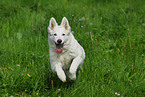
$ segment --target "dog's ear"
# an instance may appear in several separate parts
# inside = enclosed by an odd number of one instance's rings
[[[63,25],[65,29],[70,31],[71,30],[71,26],[70,28],[69,23],[66,17],[63,17],[61,24],[62,27]]]
[[[52,17],[50,20],[48,28],[48,31],[51,32],[54,28],[54,27],[59,25],[57,23],[55,19],[55,18]]]

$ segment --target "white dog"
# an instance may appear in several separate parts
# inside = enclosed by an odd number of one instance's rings
[[[68,71],[67,73],[69,78],[72,80],[75,80],[76,78],[76,72],[79,67],[79,71],[82,67],[82,65],[85,58],[85,53],[83,48],[77,41],[74,37],[72,33],[71,32],[71,27],[70,27],[67,19],[65,16],[62,20],[61,25],[58,25],[55,19],[52,17],[50,20],[48,28],[48,33],[49,51],[51,67],[52,71],[57,73],[57,75],[61,81],[66,82],[66,76],[64,70]]]

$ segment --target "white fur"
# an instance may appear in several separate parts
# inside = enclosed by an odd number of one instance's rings
[[[69,25],[68,21],[65,16],[62,20],[61,25],[58,25],[55,19],[52,17],[50,20],[48,28],[48,33],[49,51],[51,67],[52,71],[57,73],[58,78],[64,82],[66,82],[66,76],[64,70],[68,71],[68,76],[71,80],[75,80],[76,78],[76,72],[78,68],[81,69],[83,64],[83,62],[85,58],[85,53],[83,48],[77,41],[74,37],[72,33],[71,32],[71,27]],[[56,53],[56,47],[55,42],[56,44],[58,39],[61,39],[64,44],[63,46],[63,50],[61,54]],[[64,36],[61,34],[65,34]],[[57,35],[54,35],[55,34]]]

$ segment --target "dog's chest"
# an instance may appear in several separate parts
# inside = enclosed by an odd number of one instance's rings
[[[63,66],[62,65],[63,69],[68,69],[70,66],[73,59],[73,55],[72,57],[68,51],[67,53],[61,54],[59,57],[59,59]]]

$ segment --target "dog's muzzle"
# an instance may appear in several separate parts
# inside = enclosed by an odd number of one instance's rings
[[[55,42],[56,47],[56,51],[58,54],[62,52],[63,50],[63,44],[61,39],[58,39],[56,44]]]

